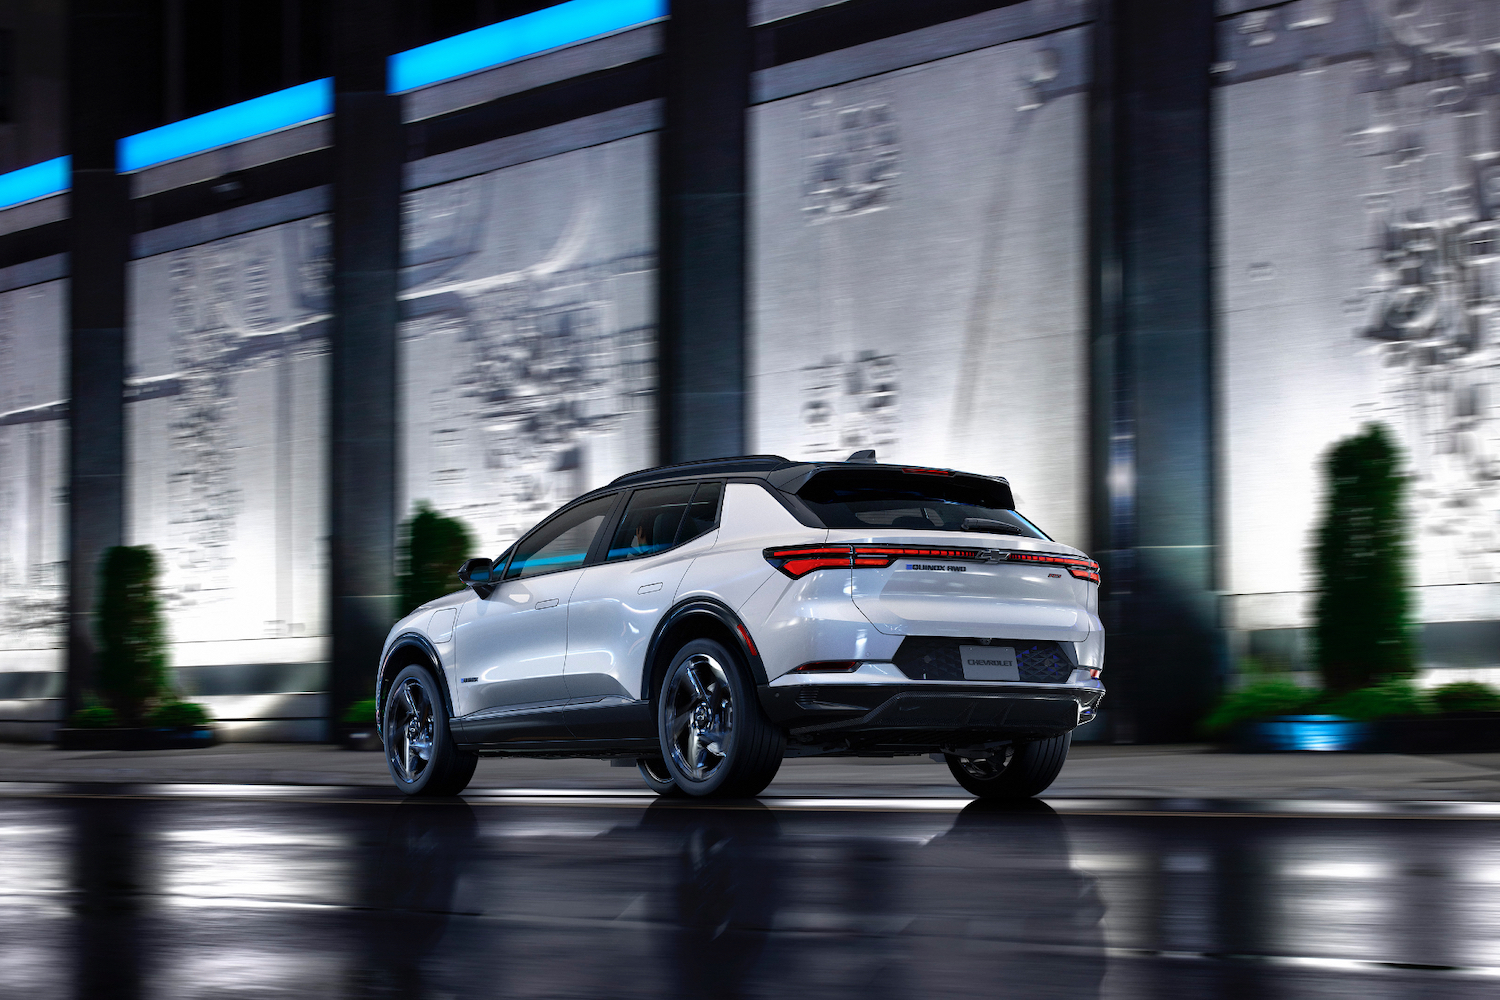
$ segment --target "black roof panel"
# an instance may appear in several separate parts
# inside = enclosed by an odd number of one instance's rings
[[[764,473],[789,466],[800,465],[780,456],[770,455],[755,455],[703,460],[666,465],[623,475],[612,481],[608,486],[632,485],[702,475],[719,475],[757,473]]]

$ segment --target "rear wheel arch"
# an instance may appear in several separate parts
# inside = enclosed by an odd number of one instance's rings
[[[694,639],[712,639],[737,652],[749,668],[755,685],[762,686],[769,683],[762,659],[746,642],[744,636],[749,634],[738,616],[722,602],[709,598],[688,598],[674,607],[662,618],[649,645],[642,674],[641,699],[654,704],[667,670],[677,650]]]

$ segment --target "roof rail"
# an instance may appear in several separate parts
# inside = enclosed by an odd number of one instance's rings
[[[752,455],[698,460],[661,466],[622,475],[611,482],[609,486],[700,474],[721,474],[765,472],[796,463],[778,455]]]

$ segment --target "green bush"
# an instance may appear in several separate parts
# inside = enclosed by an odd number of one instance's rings
[[[456,578],[457,569],[473,554],[474,541],[463,521],[440,514],[424,502],[419,504],[416,513],[403,526],[400,559],[402,570],[398,581],[401,606],[398,613],[405,615],[425,603],[462,589]]]
[[[1429,695],[1437,710],[1444,713],[1467,712],[1491,712],[1500,711],[1500,693],[1487,685],[1476,682],[1456,682],[1441,686],[1431,691]]]
[[[152,711],[149,717],[149,725],[158,728],[187,728],[209,724],[209,718],[203,706],[197,703],[173,700],[162,704]]]
[[[1315,634],[1317,661],[1326,689],[1336,693],[1351,692],[1387,680],[1409,677],[1415,672],[1407,572],[1405,490],[1400,454],[1383,425],[1371,424],[1361,434],[1342,440],[1329,452],[1325,464],[1328,486],[1324,519],[1318,531],[1315,557],[1318,593]]]
[[[1321,691],[1302,687],[1289,679],[1272,678],[1256,681],[1239,690],[1225,694],[1213,711],[1203,722],[1201,728],[1206,735],[1215,736],[1227,734],[1241,723],[1282,715],[1306,713],[1314,707],[1321,696]]]
[[[1393,716],[1405,716],[1425,714],[1431,711],[1431,706],[1425,695],[1407,680],[1392,680],[1333,697],[1323,707],[1328,713],[1362,721],[1368,721]]]
[[[91,704],[72,713],[68,723],[72,728],[91,729],[102,729],[113,728],[118,725],[118,717],[116,712],[107,706],[100,704]]]
[[[167,661],[165,624],[157,591],[157,560],[150,546],[119,546],[108,549],[102,559],[95,624],[98,644],[96,681],[100,695],[126,724],[137,724],[144,717],[146,706],[167,691],[166,668]]]
[[[373,725],[376,719],[377,707],[377,700],[373,698],[359,700],[350,705],[343,715],[342,722],[358,725]]]

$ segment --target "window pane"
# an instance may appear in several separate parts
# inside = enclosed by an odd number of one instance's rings
[[[677,539],[678,544],[691,540],[711,530],[717,522],[719,502],[724,485],[720,482],[709,482],[700,484],[687,513]]]
[[[692,497],[694,484],[689,483],[635,491],[619,526],[614,535],[606,559],[615,560],[652,554],[672,547],[679,525]]]
[[[516,579],[580,567],[586,558],[588,550],[603,521],[617,499],[617,494],[591,501],[574,508],[548,522],[518,543],[516,552],[506,573],[506,579]]]
[[[967,517],[1000,522],[1009,527],[1009,533],[1025,537],[1046,538],[1044,533],[1015,511],[1010,488],[1002,483],[970,477],[946,477],[881,470],[837,470],[817,474],[797,493],[829,528],[848,529],[868,526],[899,529],[960,531]]]

